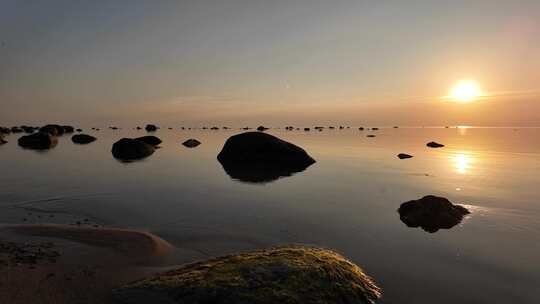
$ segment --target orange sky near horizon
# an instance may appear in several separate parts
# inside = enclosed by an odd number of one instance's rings
[[[51,3],[46,1],[24,2],[8,0],[0,4],[0,100],[3,109],[0,113],[0,124],[10,125],[52,122],[130,125],[148,122],[177,125],[215,124],[237,126],[249,124],[282,125],[346,124],[351,125],[410,125],[540,126],[540,27],[540,1],[529,0],[512,3],[500,0],[457,1],[436,3],[432,1],[379,1],[372,3],[349,0],[330,2],[321,0],[265,1],[232,0],[227,2],[210,0],[155,3],[140,1],[95,2],[83,3],[61,0]],[[448,97],[453,87],[462,79],[471,79],[478,83],[482,94],[469,102],[457,102]]]

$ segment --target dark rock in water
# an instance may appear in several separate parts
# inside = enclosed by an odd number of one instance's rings
[[[214,130],[219,130],[219,127],[212,127],[209,129]]]
[[[71,139],[72,141],[73,142],[77,144],[87,144],[92,142],[96,140],[96,138],[92,136],[85,134],[75,134],[77,135],[73,135]]]
[[[145,143],[153,146],[157,146],[162,143],[162,140],[155,136],[142,136],[144,137],[135,138],[138,140],[145,142]]]
[[[406,159],[411,158],[414,156],[407,154],[403,153],[399,153],[401,154],[398,154],[398,158],[401,159]]]
[[[362,304],[374,304],[381,296],[381,291],[368,275],[359,267],[336,252],[326,249],[298,246],[286,246],[267,249],[215,258],[205,261],[184,265],[177,269],[123,286],[113,291],[113,299],[119,304],[135,304],[158,303],[168,304],[185,303],[244,303],[259,304],[282,303],[295,303],[318,304],[322,303],[345,304],[355,303]]]
[[[182,143],[183,145],[189,148],[193,148],[198,146],[202,143],[201,142],[195,139],[188,139]]]
[[[431,233],[437,232],[440,229],[449,229],[460,223],[465,215],[470,213],[466,208],[459,205],[454,205],[446,198],[429,195],[422,198],[422,199],[410,201],[402,204],[398,210],[401,221],[409,227],[420,227],[424,230]]]
[[[7,143],[7,142],[4,138],[2,134],[0,134],[0,145]]]
[[[78,132],[82,132],[83,130],[79,128],[77,128],[76,131]]]
[[[279,163],[295,164],[301,166],[308,166],[316,162],[303,149],[291,143],[282,140],[274,136],[265,133],[255,132],[248,132],[232,136],[227,140],[221,152],[219,153],[218,158],[221,162],[238,161],[242,162],[259,161]]]
[[[310,128],[304,128],[304,131],[310,131]]]
[[[260,132],[247,132],[230,137],[226,142],[222,150],[217,157],[225,170],[232,178],[248,182],[267,182],[272,181],[284,176],[290,176],[295,173],[303,171],[315,162],[303,149],[291,143],[282,140],[274,136]]]
[[[11,129],[9,128],[4,127],[0,127],[0,133],[5,134],[9,134],[11,133]]]
[[[428,143],[427,142],[426,146],[432,148],[440,148],[444,147],[444,145],[436,142],[433,142],[433,141]]]
[[[34,132],[35,132],[36,128],[29,126],[21,126],[21,128],[25,133],[30,134]]]
[[[57,143],[56,137],[48,133],[39,132],[29,135],[23,136],[18,139],[18,145],[22,147],[28,149],[43,150],[53,148]]]
[[[141,130],[142,128],[139,126],[136,127],[137,130]]]
[[[380,129],[378,127],[374,127],[370,129],[376,131]]]
[[[395,126],[392,128],[397,129],[399,128],[399,126]]]
[[[67,126],[62,126],[63,130],[64,128],[64,133],[73,133],[74,131],[74,127],[70,126],[69,126],[65,125]]]
[[[118,130],[119,128],[115,126],[110,126],[109,129],[114,130]]]
[[[24,130],[18,127],[15,126],[11,128],[11,132],[14,133],[22,133],[23,131]]]
[[[362,131],[366,128],[363,127],[359,127],[359,130]]]
[[[371,135],[368,135],[365,137],[372,138],[376,137],[376,135],[369,134]]]
[[[147,126],[146,124],[145,130],[149,132],[153,132],[157,131],[158,127],[156,125],[148,124]]]
[[[258,131],[262,132],[267,130],[269,129],[263,126],[259,126],[257,129],[257,131]]]
[[[142,159],[149,156],[154,153],[155,149],[153,146],[146,143],[142,141],[135,139],[123,138],[113,144],[112,149],[112,153],[115,158],[126,161]]]
[[[46,125],[40,128],[39,131],[43,133],[48,133],[51,135],[55,136],[59,136],[64,134],[64,129],[62,126],[53,124],[48,124],[50,125]]]
[[[332,130],[336,128],[333,126],[329,126],[329,129],[333,129]]]

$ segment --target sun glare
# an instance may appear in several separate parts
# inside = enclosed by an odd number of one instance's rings
[[[470,102],[476,100],[483,95],[479,85],[476,81],[472,80],[462,80],[458,82],[458,83],[454,85],[450,91],[448,98],[451,100],[459,102]]]

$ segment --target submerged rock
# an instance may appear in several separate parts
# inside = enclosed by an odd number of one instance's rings
[[[165,303],[169,304],[182,303],[249,303],[253,304],[280,303],[326,303],[343,304],[348,303],[373,304],[381,297],[381,291],[372,280],[356,265],[337,253],[326,249],[296,246],[288,246],[250,252],[216,258],[201,262],[186,265],[171,271],[126,285],[113,291],[113,298],[117,303],[128,304]]]
[[[77,144],[87,144],[95,141],[97,138],[94,137],[86,134],[75,134],[77,135],[73,135],[71,139],[72,141],[73,142]]]
[[[403,203],[398,210],[401,221],[409,227],[420,227],[424,230],[431,233],[437,232],[440,229],[449,229],[460,223],[465,215],[470,213],[466,208],[459,205],[454,205],[446,198],[429,195],[417,200],[415,200]]]
[[[266,182],[274,180],[284,176],[290,176],[295,173],[303,171],[315,162],[313,158],[307,154],[305,150],[291,143],[282,140],[274,136],[260,132],[247,132],[230,137],[226,142],[222,150],[217,157],[225,170],[232,178],[248,182]]]
[[[398,158],[401,159],[406,159],[411,158],[414,156],[407,154],[403,153],[399,153],[401,154],[398,154]]]
[[[149,132],[153,132],[157,131],[158,127],[156,125],[148,124],[147,126],[146,124],[145,130]]]
[[[257,131],[263,132],[269,129],[263,126],[259,126],[257,129]]]
[[[194,148],[200,145],[201,143],[201,142],[195,139],[189,139],[185,141],[181,144],[189,148]]]
[[[77,132],[81,132],[84,131],[80,128],[77,128],[76,130]]]
[[[7,142],[4,138],[2,134],[0,134],[0,145],[7,143]]]
[[[432,148],[440,148],[444,147],[444,145],[433,141],[428,143],[427,142],[426,146]]]
[[[377,137],[375,136],[377,135],[369,134],[371,135],[367,135],[366,137],[371,138]]]
[[[23,136],[18,139],[18,145],[22,147],[28,149],[43,150],[53,148],[57,143],[56,137],[48,133],[39,132],[29,135]]]
[[[146,143],[142,141],[135,139],[127,138],[123,138],[113,144],[112,149],[112,153],[115,158],[126,161],[142,159],[149,156],[154,153],[155,149],[153,146]]]
[[[64,133],[64,129],[62,126],[53,124],[49,124],[40,128],[39,131],[43,133],[48,133],[51,135],[56,136],[63,135]]]
[[[155,136],[144,136],[142,137],[136,138],[136,140],[139,140],[144,142],[148,144],[153,146],[157,146],[162,143],[162,140]]]

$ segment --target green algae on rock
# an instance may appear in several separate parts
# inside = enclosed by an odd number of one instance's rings
[[[298,246],[286,246],[226,256],[186,265],[172,271],[126,285],[113,291],[113,297],[117,303],[128,304],[163,303],[250,303],[255,304],[272,303],[374,303],[381,295],[380,290],[371,279],[356,265],[334,251],[318,248]]]

